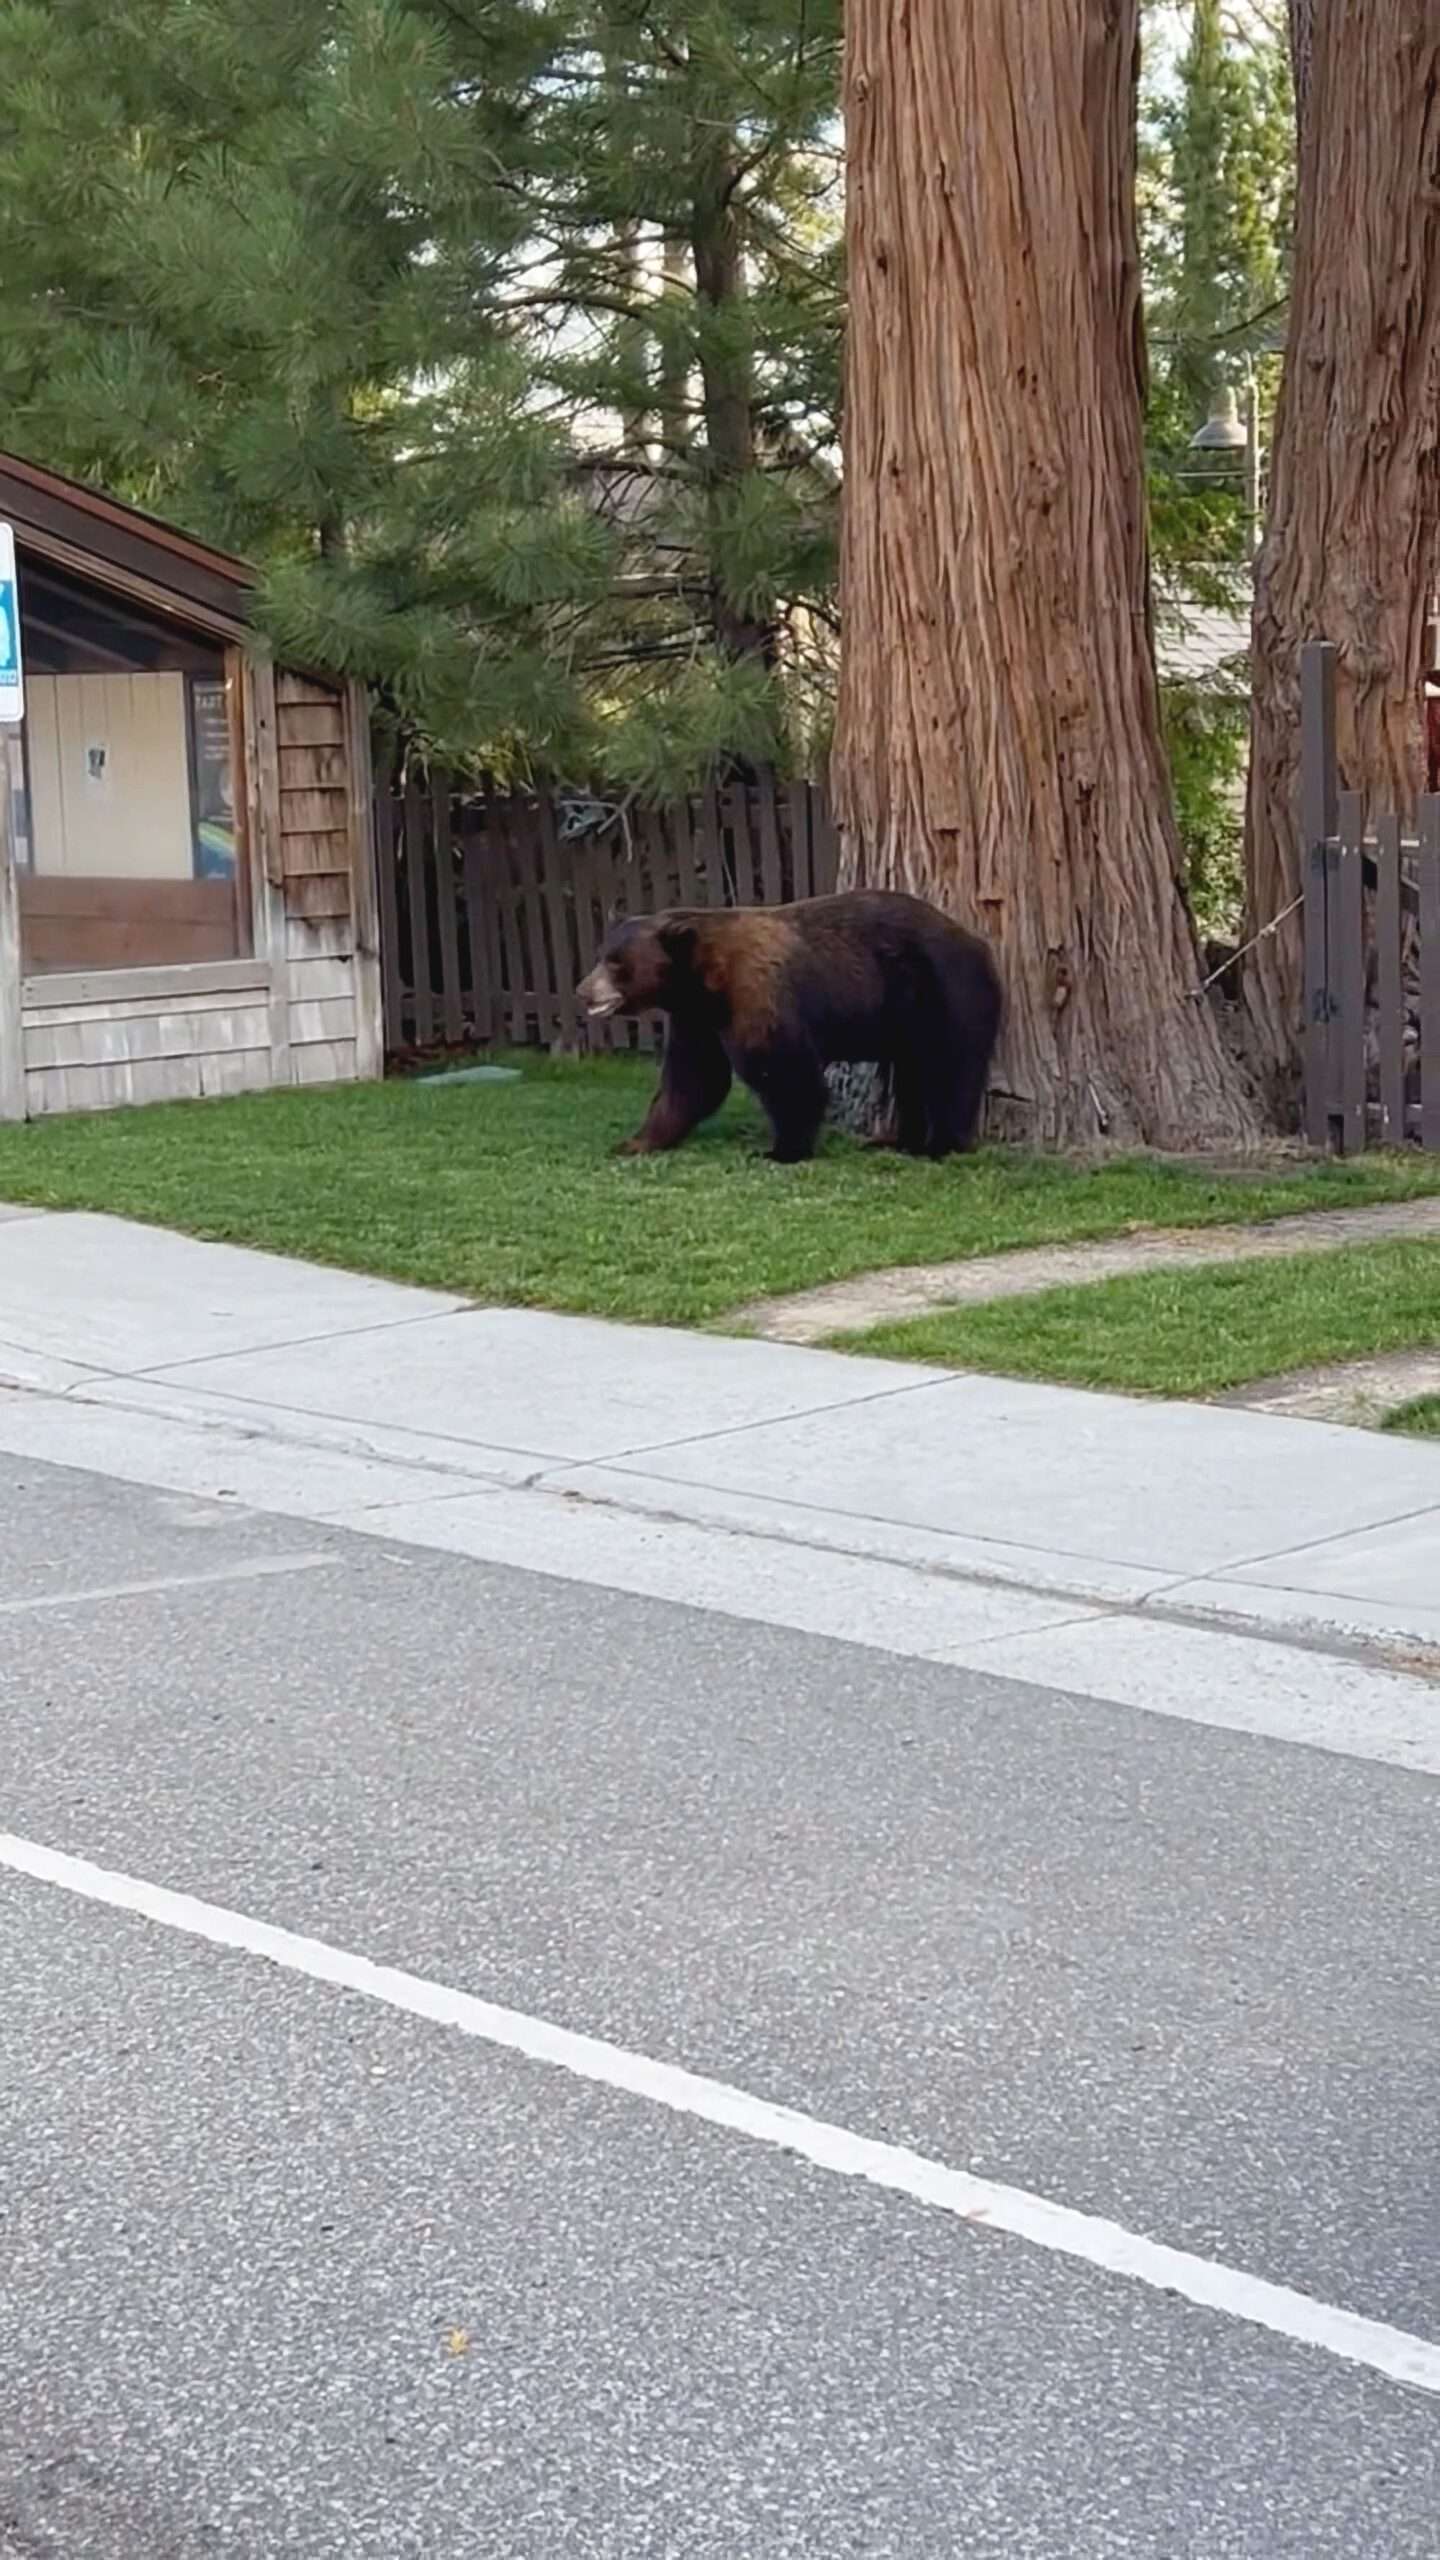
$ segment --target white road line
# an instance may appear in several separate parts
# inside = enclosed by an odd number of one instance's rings
[[[1032,2193],[957,2171],[906,2148],[872,2140],[728,2085],[251,1918],[6,1833],[0,1833],[0,1868],[394,2009],[617,2092],[793,2155],[833,2175],[858,2178],[889,2193],[1172,2295],[1411,2386],[1440,2396],[1440,2345],[1213,2261],[1186,2253]]]
[[[135,1597],[144,1597],[308,1572],[334,1566],[343,1561],[334,1551],[315,1551],[251,1559],[193,1574],[158,1577],[76,1589],[66,1589],[0,1601],[0,1617],[20,1616],[32,1612],[82,1607]]]

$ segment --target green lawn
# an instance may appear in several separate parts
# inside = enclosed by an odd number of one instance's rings
[[[1381,1427],[1387,1432],[1404,1435],[1440,1438],[1440,1395],[1416,1399],[1387,1415]]]
[[[1202,1224],[1440,1191],[1440,1161],[1383,1159],[1235,1177],[1143,1160],[1091,1167],[999,1151],[942,1166],[912,1163],[832,1138],[813,1165],[780,1169],[762,1160],[759,1114],[744,1096],[672,1158],[613,1162],[609,1148],[639,1120],[655,1073],[649,1061],[530,1059],[518,1084],[429,1086],[417,1081],[78,1117],[0,1129],[0,1199],[95,1209],[505,1302],[675,1323],[713,1322],[752,1297],[793,1291],[872,1268],[963,1257],[1003,1248],[1115,1235],[1137,1226]]]
[[[848,1339],[845,1346],[920,1361],[1112,1389],[1183,1397],[1208,1395],[1286,1371],[1401,1349],[1440,1346],[1440,1242],[1391,1241],[1274,1260],[1138,1275],[919,1318]]]

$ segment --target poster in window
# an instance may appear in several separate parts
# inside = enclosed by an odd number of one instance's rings
[[[236,833],[227,691],[222,678],[196,677],[190,683],[192,744],[194,859],[197,878],[232,879],[236,869]]]

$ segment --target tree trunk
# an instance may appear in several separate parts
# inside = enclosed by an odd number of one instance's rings
[[[1138,0],[913,0],[852,0],[847,45],[849,331],[842,573],[844,642],[834,780],[847,878],[921,893],[985,934],[997,950],[1009,1001],[991,1124],[1038,1141],[1237,1146],[1255,1134],[1249,1103],[1203,1000],[1164,762],[1150,620],[1141,426],[1144,360],[1134,202]]]
[[[742,320],[746,291],[742,242],[735,211],[736,172],[728,150],[716,150],[701,167],[692,214],[692,249],[700,321],[699,354],[706,442],[705,462],[711,524],[711,614],[721,654],[734,659],[758,659],[769,668],[777,658],[777,634],[773,623],[752,615],[733,600],[724,575],[726,497],[756,466],[753,373]]]
[[[657,394],[660,439],[663,453],[676,458],[687,456],[691,445],[688,360],[673,332],[667,331],[661,341],[658,369]],[[662,248],[662,294],[670,303],[689,301],[691,279],[691,255],[687,241],[667,233]]]
[[[1296,246],[1288,343],[1272,465],[1270,517],[1257,575],[1244,942],[1282,916],[1303,892],[1298,817],[1299,649],[1313,637],[1337,644],[1337,744],[1345,783],[1371,792],[1377,808],[1407,808],[1424,779],[1423,677],[1425,616],[1440,554],[1440,20],[1434,0],[1314,0],[1308,91],[1301,127]],[[1303,930],[1295,912],[1256,948],[1246,968],[1246,997],[1265,1070],[1279,1099],[1294,1096],[1303,1010]]]
[[[1289,0],[1289,18],[1293,89],[1297,131],[1303,130],[1311,63],[1316,0]]]
[[[643,468],[649,457],[649,443],[652,421],[644,393],[650,346],[650,331],[643,317],[618,321],[616,333],[622,400],[620,415],[620,449]],[[618,225],[614,237],[616,275],[620,292],[639,312],[644,294],[641,258],[641,238],[638,224],[629,222]]]

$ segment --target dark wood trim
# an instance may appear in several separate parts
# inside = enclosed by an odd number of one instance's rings
[[[51,534],[121,571],[137,574],[176,596],[243,621],[255,574],[244,561],[196,541],[177,529],[90,488],[9,453],[0,453],[0,513],[21,529],[29,527]]]
[[[52,976],[167,968],[190,962],[208,964],[235,960],[235,924],[228,881],[160,880],[27,873],[19,882],[22,963],[26,982]]]
[[[127,597],[200,632],[231,642],[253,642],[250,604],[257,578],[251,564],[198,542],[161,521],[9,453],[0,451],[0,516],[14,524],[18,551],[49,561],[93,585]],[[343,689],[344,681],[325,670],[291,668],[286,672],[330,695]]]
[[[186,671],[213,667],[226,642],[225,636],[195,627],[195,616],[178,614],[168,599],[158,608],[107,582],[90,568],[62,567],[57,559],[22,537],[19,546],[23,583],[23,619],[37,671],[62,673],[87,671],[79,662],[85,658],[142,670],[163,650],[162,663]],[[47,641],[55,644],[59,662],[50,666]]]
[[[118,564],[81,541],[69,540],[42,527],[13,518],[22,572],[27,554],[63,568],[90,585],[127,598],[190,629],[224,641],[242,641],[250,637],[248,623],[239,609],[223,610],[193,598],[181,596],[137,570]],[[0,483],[0,514],[5,513],[5,492]]]

